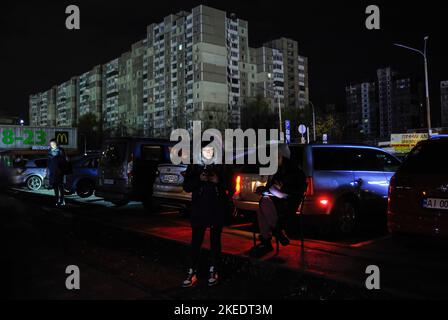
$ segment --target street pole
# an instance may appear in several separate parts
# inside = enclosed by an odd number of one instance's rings
[[[278,107],[279,119],[280,135],[282,135],[283,131],[282,118],[282,114],[280,98],[278,94],[277,93]]]
[[[430,105],[429,90],[428,69],[427,50],[427,42],[428,38],[427,36],[423,39],[425,40],[424,51],[424,57],[425,77],[426,96],[427,116],[428,132],[429,138],[432,134],[431,118]]]
[[[313,133],[314,143],[316,140],[316,127],[315,114],[315,110],[314,105],[310,100],[309,103],[312,107],[312,113],[313,129]]]
[[[424,60],[425,84],[426,110],[427,123],[428,129],[428,133],[429,137],[432,135],[431,120],[430,102],[429,91],[429,82],[428,69],[427,48],[427,40],[430,38],[427,36],[425,37],[424,38],[424,51],[420,50],[407,46],[400,44],[395,43],[394,45],[400,47],[416,52],[423,56]]]

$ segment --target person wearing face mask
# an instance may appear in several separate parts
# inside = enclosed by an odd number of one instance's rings
[[[192,233],[191,248],[191,264],[188,270],[187,277],[182,283],[182,287],[192,287],[198,282],[197,272],[199,265],[200,252],[207,228],[210,234],[211,262],[209,270],[208,285],[211,286],[218,284],[218,272],[220,267],[221,253],[221,241],[222,229],[226,222],[226,217],[230,211],[230,205],[229,207],[231,184],[230,175],[228,167],[223,165],[213,163],[213,159],[215,155],[214,148],[211,146],[202,144],[202,164],[189,165],[185,175],[183,186],[184,190],[192,193],[191,222]]]

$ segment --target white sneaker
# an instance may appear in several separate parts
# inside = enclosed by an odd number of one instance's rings
[[[184,281],[183,280],[182,287],[187,288],[192,287],[196,284],[198,280],[197,278],[196,271],[195,271],[191,268],[188,270],[187,277]]]
[[[208,286],[214,286],[218,284],[218,273],[213,265],[212,267],[211,265],[209,272]]]

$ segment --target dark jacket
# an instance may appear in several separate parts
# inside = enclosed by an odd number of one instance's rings
[[[60,147],[53,150],[51,148],[48,153],[48,171],[47,173],[50,187],[55,187],[63,183],[65,166],[67,161],[65,151]]]
[[[231,172],[227,166],[221,165],[208,165],[206,169],[215,172],[219,180],[217,184],[207,181],[205,182],[200,180],[200,175],[206,167],[199,165],[190,165],[187,169],[183,185],[184,191],[193,193],[192,194],[191,223],[193,227],[198,226],[208,227],[213,226],[223,227],[231,214],[231,208],[232,176]]]
[[[287,159],[284,159],[282,164],[278,169],[277,173],[269,179],[267,186],[269,188],[277,182],[281,185],[280,191],[288,195],[286,199],[273,198],[274,203],[280,216],[295,214],[306,190],[307,185],[306,182],[306,177],[303,171],[299,168],[297,164]]]

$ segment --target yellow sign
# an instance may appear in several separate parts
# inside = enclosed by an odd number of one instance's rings
[[[428,133],[411,133],[407,134],[392,134],[391,137],[391,142],[390,144],[394,151],[394,152],[399,153],[406,153],[411,152],[412,148],[416,146],[418,142],[429,139],[428,138]]]
[[[57,131],[55,132],[56,136],[56,140],[58,144],[63,145],[68,145],[69,143],[69,133],[66,131]]]

